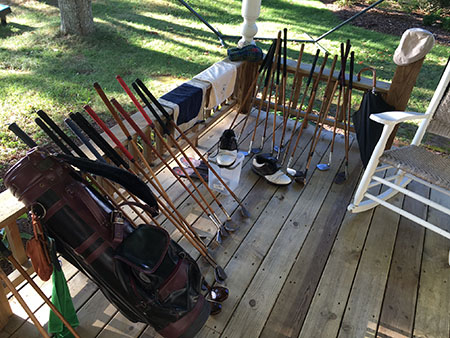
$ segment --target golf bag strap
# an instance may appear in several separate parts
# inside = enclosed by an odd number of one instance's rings
[[[76,167],[82,171],[106,178],[123,186],[127,190],[139,198],[151,207],[151,213],[154,217],[158,215],[158,207],[157,202],[153,194],[149,188],[141,179],[125,170],[104,163],[82,158],[77,158],[69,155],[59,154],[56,157]]]

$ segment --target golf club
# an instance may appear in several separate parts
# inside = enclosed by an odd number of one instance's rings
[[[315,69],[316,64],[320,53],[320,49],[317,49],[316,53],[311,66],[310,73],[309,73],[305,89],[303,93],[300,105],[298,111],[297,111],[293,129],[293,131],[286,147],[286,150],[283,156],[282,164],[284,163],[289,151],[295,132],[298,123],[300,112],[302,109],[307,92],[308,92]],[[288,162],[292,162],[292,158],[291,160],[290,158]],[[288,168],[290,165],[290,163],[288,163]]]
[[[152,101],[176,130],[180,133],[180,135],[196,153],[200,158],[208,167],[212,174],[214,174],[221,183],[227,190],[236,202],[240,205],[241,209],[241,214],[245,217],[250,217],[250,213],[247,211],[242,202],[217,173],[211,166],[205,158],[201,153],[192,143],[189,138],[187,138],[183,131],[175,124],[171,117],[160,103],[156,99],[138,78],[136,81],[150,98]],[[117,78],[122,87],[126,92],[140,112],[144,117],[149,125],[153,124],[152,120],[148,116],[144,109],[139,103],[128,87],[122,79],[118,75]],[[146,98],[144,102],[149,105],[148,106],[157,119],[161,120],[159,116]],[[173,136],[169,132],[169,138],[177,144]],[[158,136],[158,134],[162,137],[159,132],[155,129]],[[163,121],[158,121],[161,123]],[[189,158],[186,159],[189,161]]]
[[[294,146],[291,153],[291,156],[288,162],[287,168],[287,172],[295,178],[296,182],[305,184],[306,172],[299,172],[294,169],[290,167],[289,163],[291,163],[293,159],[294,155],[299,143],[302,133],[308,122],[308,116],[312,111],[316,95],[319,82],[328,59],[328,54],[325,54],[324,59],[320,68],[319,73],[317,77],[314,82],[313,86],[309,100],[307,109],[305,113],[305,116],[302,123]],[[314,140],[311,141],[314,142]]]

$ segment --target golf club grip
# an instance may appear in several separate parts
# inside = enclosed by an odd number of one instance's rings
[[[36,142],[33,141],[19,126],[15,123],[11,123],[8,127],[8,129],[12,131],[21,141],[25,143],[28,147],[33,148],[37,146]]]
[[[116,166],[120,167],[120,165],[124,165],[125,168],[129,169],[128,163],[124,161],[110,145],[104,139],[90,124],[80,113],[72,113],[68,115],[91,139],[106,155]]]
[[[117,101],[114,97],[111,101],[111,102],[116,108],[123,117],[130,125],[136,132],[147,145],[152,146],[151,140],[145,135],[139,127],[131,117],[123,108]],[[154,128],[154,124],[149,127]]]
[[[77,155],[83,158],[88,158],[75,143],[59,128],[56,124],[44,111],[38,109],[37,113],[40,118],[62,139],[68,146],[74,150]]]
[[[286,78],[287,74],[287,28],[284,28],[283,32],[284,34],[284,41],[283,58],[283,77]]]
[[[66,118],[64,121],[68,127],[85,145],[97,159],[97,160],[101,162],[106,163],[105,159],[101,156],[95,148],[90,142],[83,134],[81,130],[78,127],[70,118]]]
[[[173,116],[171,116],[161,104],[154,96],[141,80],[138,77],[135,82],[150,99],[161,112],[168,121],[173,120]],[[155,114],[153,107],[152,108],[150,103],[149,105],[149,109],[153,112],[151,113]],[[150,101],[146,100],[145,100],[146,104]]]
[[[267,87],[269,85],[271,70],[272,69],[274,53],[273,53],[268,61],[266,72],[264,83],[264,87]]]
[[[275,40],[274,40],[269,48],[269,49],[259,68],[258,73],[261,73],[262,71],[266,66],[268,62],[269,58],[269,57],[273,57],[273,53],[275,46]]]
[[[111,131],[106,125],[93,110],[89,105],[85,105],[84,107],[85,111],[86,111],[109,137],[131,162],[134,162],[134,158],[131,154],[123,145]]]
[[[145,86],[139,79],[137,79],[135,83],[132,84],[132,85],[136,92],[145,104],[149,109],[160,125],[163,129],[163,133],[167,135],[171,132],[168,130],[167,125],[161,118],[154,108],[152,106],[148,99],[144,96],[143,90],[148,97],[156,104],[157,101],[159,105],[157,105],[158,109],[162,112],[168,123],[172,118],[159,103]],[[141,91],[137,84],[138,80],[139,80],[139,84],[143,91]]]
[[[339,75],[339,80],[340,88],[343,88],[345,84],[345,74],[346,62],[346,58],[344,50],[344,45],[345,44],[341,43],[341,69]]]
[[[317,49],[315,56],[312,63],[311,68],[307,81],[306,87],[308,87],[310,84],[312,79],[316,64],[317,63],[320,52],[320,49]]]
[[[276,85],[279,85],[280,79],[281,67],[281,63],[282,47],[281,38],[280,41],[278,49],[277,67],[276,81]]]
[[[50,130],[50,129],[40,118],[36,118],[35,121],[36,123],[47,135],[65,154],[72,155],[71,151],[64,145],[54,132]]]
[[[353,81],[354,63],[354,52],[353,50],[350,54],[350,66],[349,83],[349,89],[351,90],[353,85]]]

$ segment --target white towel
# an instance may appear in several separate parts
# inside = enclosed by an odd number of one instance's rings
[[[237,73],[237,69],[236,64],[226,60],[223,60],[213,65],[197,75],[193,78],[195,79],[207,82],[211,84],[211,88],[210,92],[208,105],[205,109],[211,109],[219,105],[232,95],[233,91],[234,91]]]

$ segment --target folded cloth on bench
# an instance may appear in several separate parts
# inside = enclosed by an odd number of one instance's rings
[[[201,108],[201,104],[203,100],[203,92],[201,88],[193,86],[184,82],[183,84],[171,91],[162,96],[161,99],[171,102],[177,105],[176,109],[174,109],[174,121],[179,125],[190,121],[198,116]]]
[[[209,99],[206,109],[211,109],[219,105],[232,95],[235,85],[237,73],[237,65],[227,60],[223,60],[213,65],[197,75],[193,78],[195,79],[207,82],[211,84]]]

